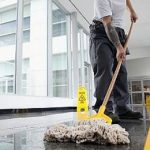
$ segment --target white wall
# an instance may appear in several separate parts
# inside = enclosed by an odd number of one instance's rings
[[[138,77],[150,77],[150,58],[139,58],[141,59],[127,60],[127,64],[128,76],[129,78]]]

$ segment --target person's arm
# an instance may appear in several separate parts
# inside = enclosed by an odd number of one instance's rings
[[[138,18],[138,17],[131,3],[131,0],[126,0],[127,6],[129,9],[130,13],[131,21],[136,22]]]
[[[123,47],[120,42],[118,34],[116,31],[115,27],[113,26],[112,25],[112,17],[110,16],[105,16],[107,17],[103,17],[102,20],[103,24],[105,28],[106,33],[109,39],[116,48],[117,50],[117,56],[116,54],[117,60],[118,60],[122,59],[124,62],[125,58],[125,55],[126,57],[125,51]]]

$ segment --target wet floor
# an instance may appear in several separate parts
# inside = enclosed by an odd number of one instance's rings
[[[93,144],[84,144],[64,143],[48,143],[43,141],[44,132],[46,131],[46,128],[33,129],[33,130],[17,132],[17,133],[0,136],[0,150],[55,150],[53,149],[60,150],[93,150],[97,149],[108,150],[108,149],[115,150],[121,150],[119,149],[126,150],[141,150],[143,149],[147,133],[150,123],[149,121],[143,122],[145,121],[123,121],[125,122],[121,123],[121,126],[127,128],[125,129],[129,132],[130,136],[131,143],[128,145],[109,145],[105,146]]]
[[[50,121],[49,123],[42,126],[38,126],[38,123],[37,124],[34,128],[28,128],[21,130],[16,131],[11,133],[6,133],[2,132],[0,136],[0,150],[56,150],[94,150],[98,149],[105,150],[111,149],[112,150],[143,150],[144,145],[149,127],[150,126],[150,122],[147,118],[143,120],[125,120],[120,123],[120,125],[126,129],[129,133],[130,134],[129,139],[130,137],[131,143],[128,145],[109,145],[105,146],[103,145],[89,144],[85,144],[65,143],[47,143],[43,141],[44,134],[48,126],[54,125],[58,121],[53,120],[53,125]],[[57,115],[57,117],[62,119],[67,116],[64,114],[63,118],[62,116],[58,117],[60,115]],[[39,120],[39,124],[45,123],[41,119],[41,123],[39,118],[36,118]],[[56,116],[54,113],[53,117],[55,118]],[[34,120],[34,117],[30,119]],[[48,117],[52,118],[50,115]],[[70,115],[72,115],[71,112]],[[21,125],[20,128],[22,127]]]

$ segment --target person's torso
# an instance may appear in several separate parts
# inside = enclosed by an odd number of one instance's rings
[[[109,3],[112,14],[112,23],[115,27],[119,27],[122,28],[123,26],[124,14],[126,7],[126,0],[107,0]],[[97,7],[95,2],[94,5],[94,19],[97,20],[101,20],[101,18],[98,12],[97,13],[98,9],[100,9],[98,5]],[[99,5],[101,4],[100,2]],[[102,4],[104,5],[104,3]],[[104,7],[106,6],[102,6]]]

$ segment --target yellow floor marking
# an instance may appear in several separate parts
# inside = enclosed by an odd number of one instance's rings
[[[150,150],[150,128],[149,130],[146,141],[145,145],[144,150]]]

